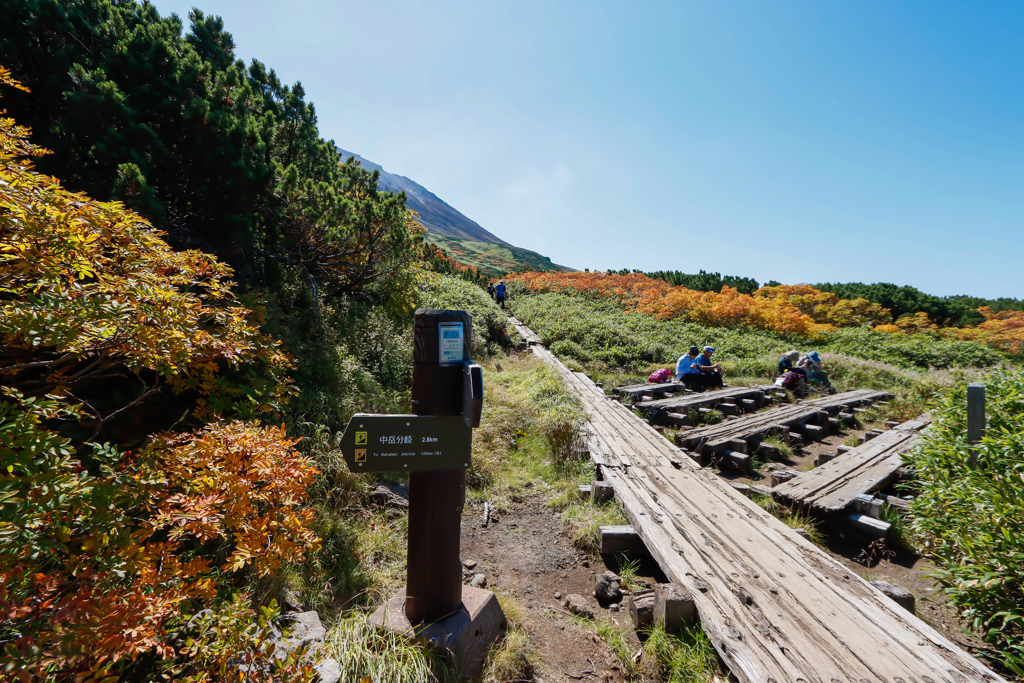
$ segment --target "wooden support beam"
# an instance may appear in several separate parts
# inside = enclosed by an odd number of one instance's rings
[[[646,555],[647,551],[642,539],[632,526],[623,525],[615,526],[601,526],[599,530],[600,542],[599,546],[601,555],[612,555],[625,552],[627,555],[640,556]]]
[[[655,585],[654,596],[653,623],[662,627],[669,632],[678,631],[694,622],[697,617],[696,607],[693,595],[685,586],[677,583],[660,583]]]
[[[871,540],[887,538],[890,528],[890,524],[881,520],[859,513],[854,513],[847,517],[856,533]]]
[[[609,482],[599,481],[594,481],[591,485],[592,500],[594,504],[599,505],[609,502],[614,498],[614,487]]]
[[[640,629],[651,626],[654,620],[654,611],[656,603],[655,589],[648,589],[635,592],[630,597],[628,608],[629,614],[635,628]]]
[[[730,450],[721,452],[719,461],[720,465],[746,473],[750,473],[750,465],[751,455]]]
[[[832,451],[823,451],[819,453],[814,462],[814,466],[818,467],[830,461],[836,457],[836,453]]]
[[[789,481],[799,476],[799,472],[792,470],[772,470],[769,475],[769,480],[772,487],[775,487],[784,482]]]
[[[579,495],[582,500],[591,500],[591,485],[579,485],[578,487]]]

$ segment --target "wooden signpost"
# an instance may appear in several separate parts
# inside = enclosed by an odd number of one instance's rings
[[[342,450],[349,469],[354,472],[409,471],[408,571],[406,588],[373,615],[372,620],[380,627],[394,629],[450,650],[468,675],[481,666],[488,648],[505,626],[505,618],[492,592],[462,585],[462,563],[459,555],[461,518],[465,502],[465,473],[471,462],[471,428],[479,426],[483,400],[482,369],[470,360],[472,321],[467,311],[419,309],[415,315],[412,415],[354,415],[342,436]]]

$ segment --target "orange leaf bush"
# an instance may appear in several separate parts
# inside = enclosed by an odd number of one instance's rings
[[[202,424],[224,414],[255,416],[273,412],[290,392],[282,377],[289,360],[249,322],[250,312],[233,300],[226,266],[199,252],[174,252],[141,218],[116,203],[104,203],[64,190],[56,179],[35,172],[27,155],[42,153],[27,141],[28,131],[0,115],[0,528],[0,677],[25,681],[147,679],[163,670],[182,680],[238,680],[237,661],[251,662],[247,680],[305,680],[313,675],[307,664],[275,658],[244,595],[222,603],[248,576],[267,577],[318,548],[310,510],[302,508],[305,492],[318,473],[282,429],[238,421]],[[220,646],[201,633],[202,652],[174,634],[187,631],[188,616],[215,607]],[[183,418],[192,431],[159,434]],[[0,85],[20,86],[0,67]],[[137,453],[125,448],[144,443]]]

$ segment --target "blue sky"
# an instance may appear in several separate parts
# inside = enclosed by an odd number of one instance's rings
[[[221,0],[155,0],[160,13],[176,12],[185,19],[191,6],[223,17],[242,59],[259,58],[287,82],[301,81],[317,110],[322,135],[398,174],[411,177],[496,235],[572,267],[706,270],[785,282],[854,281],[910,284],[931,293],[1024,298],[1024,2],[571,2],[553,1],[390,2]]]

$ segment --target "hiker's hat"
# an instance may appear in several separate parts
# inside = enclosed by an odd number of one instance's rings
[[[714,353],[715,351],[714,347],[709,346],[705,346],[703,349],[704,352],[709,353]]]
[[[821,361],[819,354],[816,350],[811,352],[806,355],[810,360],[816,363],[820,363]]]
[[[799,351],[793,350],[786,352],[785,357],[790,358],[796,358],[800,356]]]

